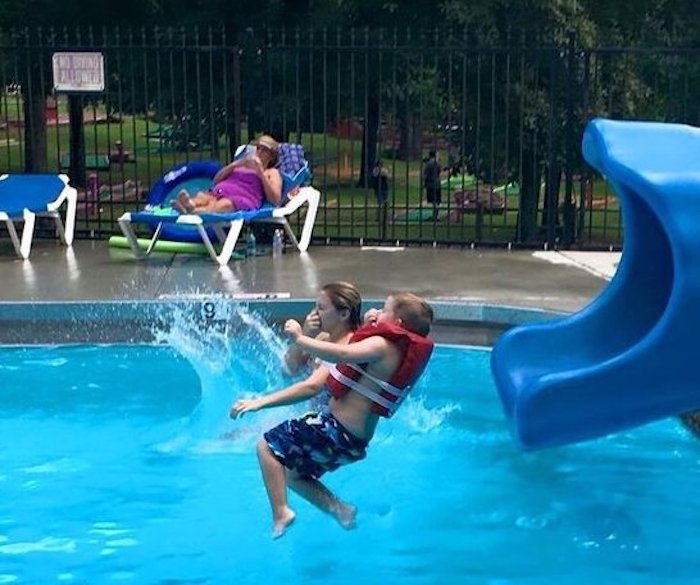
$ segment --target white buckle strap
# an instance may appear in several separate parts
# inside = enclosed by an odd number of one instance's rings
[[[338,372],[337,366],[333,366],[329,371],[330,375],[340,383],[363,395],[372,401],[387,409],[389,412],[393,413],[398,405],[398,402],[393,402],[385,398],[373,390],[355,380],[346,376],[339,371]],[[359,369],[357,370],[360,371],[367,375],[363,370]],[[374,381],[374,378],[369,378],[373,381]]]

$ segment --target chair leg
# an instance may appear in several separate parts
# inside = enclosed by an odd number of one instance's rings
[[[200,223],[194,224],[199,234],[202,241],[210,256],[215,262],[221,266],[227,265],[232,255],[243,225],[243,219],[230,221],[230,228],[223,242],[221,253],[217,254],[206,228]],[[218,229],[214,229],[217,234],[223,230]]]
[[[21,240],[18,234],[14,222],[10,219],[4,219],[7,228],[15,250],[19,257],[24,259],[28,259],[30,255],[33,239],[36,215],[25,209],[22,220],[24,224],[22,230]]]
[[[302,231],[301,237],[297,246],[300,252],[303,252],[307,250],[310,243],[313,230],[320,201],[320,194],[316,189],[310,188],[313,191],[309,193],[308,200],[308,207]]]
[[[225,266],[229,262],[242,229],[244,221],[241,219],[230,221],[228,233],[223,243],[222,250],[218,257],[214,252],[214,260],[221,266]],[[210,255],[213,250],[209,242]],[[202,229],[206,236],[206,230]],[[207,235],[207,242],[209,239]]]
[[[71,187],[67,194],[67,204],[65,218],[65,228],[63,241],[66,246],[71,246],[74,238],[75,225],[75,221],[77,209],[77,190]]]
[[[286,218],[282,218],[278,224],[282,226],[286,234],[292,245],[296,247],[300,252],[303,251],[299,242],[289,223]]]
[[[3,221],[9,234],[14,249],[16,253],[19,257],[22,257],[20,241],[14,223],[11,219],[3,219]]]
[[[54,221],[57,234],[62,244],[68,247],[72,245],[75,227],[75,219],[77,208],[77,191],[68,185],[68,180],[65,176],[64,181],[66,185],[60,197],[54,202],[50,203],[47,207],[47,211],[37,214],[41,217],[46,217],[50,218]],[[65,204],[65,220],[62,219],[61,212],[61,207]]]
[[[126,238],[134,257],[138,259],[143,259],[147,257],[143,250],[140,248],[137,237],[133,229],[131,221],[131,214],[126,211],[118,220],[119,227]]]
[[[59,211],[55,212],[50,212],[46,214],[41,214],[42,217],[48,217],[54,220],[55,226],[55,230],[61,243],[66,245],[66,234],[63,222]]]
[[[148,255],[151,253],[160,236],[162,230],[163,224],[161,221],[157,226],[146,250],[145,254]]]

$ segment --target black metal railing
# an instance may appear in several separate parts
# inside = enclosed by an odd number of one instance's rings
[[[103,237],[116,231],[116,217],[141,206],[151,185],[175,164],[186,160],[229,159],[236,146],[265,131],[284,141],[302,142],[313,168],[313,182],[323,195],[313,238],[323,241],[479,245],[618,247],[623,243],[622,219],[617,200],[581,159],[580,140],[586,121],[598,116],[698,123],[700,97],[699,50],[592,48],[580,47],[572,36],[567,46],[531,46],[523,39],[506,46],[478,45],[465,35],[437,32],[342,30],[248,31],[231,39],[224,29],[55,30],[45,29],[0,32],[0,172],[66,171],[81,193],[77,232],[82,237]],[[101,94],[55,94],[50,59],[59,51],[98,51],[104,55],[106,88]],[[422,176],[429,151],[435,151],[443,168],[440,199],[427,200]],[[371,171],[379,158],[386,170],[386,198]]]

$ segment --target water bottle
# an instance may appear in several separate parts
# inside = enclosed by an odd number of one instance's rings
[[[252,229],[249,229],[248,234],[246,240],[246,257],[255,257],[257,252],[256,247],[256,239]]]
[[[273,235],[272,246],[272,250],[273,258],[278,258],[282,256],[284,246],[283,233],[282,229],[276,229]]]

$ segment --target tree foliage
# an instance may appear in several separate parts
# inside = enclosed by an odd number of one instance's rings
[[[0,27],[34,26],[131,25],[156,25],[167,26],[223,24],[234,32],[250,27],[285,26],[400,28],[439,28],[456,27],[472,31],[484,40],[501,41],[523,32],[541,41],[563,42],[570,31],[576,31],[581,40],[601,44],[697,46],[700,16],[695,0],[438,0],[431,4],[421,0],[262,0],[254,2],[238,0],[83,0],[4,0],[0,5]]]

